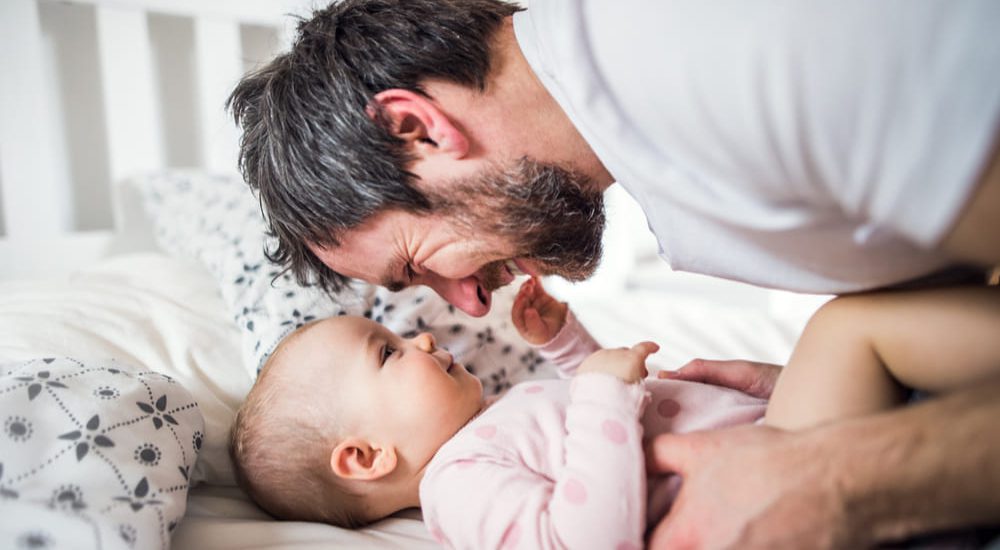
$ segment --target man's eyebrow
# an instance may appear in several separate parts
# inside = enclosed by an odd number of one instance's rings
[[[403,290],[407,287],[407,283],[399,280],[393,273],[397,270],[391,265],[380,278],[380,285],[386,288],[391,292],[399,292]]]
[[[387,284],[383,285],[388,291],[395,293],[400,292],[407,288],[406,284],[398,281],[394,281]]]

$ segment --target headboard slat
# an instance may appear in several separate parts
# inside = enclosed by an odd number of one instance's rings
[[[39,0],[37,1],[89,5],[119,9],[159,13],[171,15],[198,17],[202,16],[217,17],[251,24],[276,26],[291,24],[288,20],[287,14],[303,12],[304,1],[300,0]],[[325,2],[319,1],[316,5],[321,5]]]
[[[0,56],[0,72],[3,76],[0,88],[0,190],[4,227],[0,227],[0,237],[29,239],[58,234],[69,230],[72,216],[68,181],[59,161],[53,154],[62,144],[53,107],[54,100],[44,67],[44,46],[37,6],[35,0],[3,0],[0,4],[0,50],[6,53]]]
[[[111,182],[117,182],[138,172],[164,168],[164,161],[158,92],[154,79],[151,44],[146,13],[137,10],[106,7],[97,7],[98,42],[110,156],[109,161]],[[122,218],[116,208],[115,223]]]
[[[202,157],[205,167],[215,172],[230,172],[236,170],[239,134],[238,128],[225,113],[225,100],[242,75],[242,55],[239,24],[234,21],[204,16],[194,20],[196,56],[198,120],[202,125]]]

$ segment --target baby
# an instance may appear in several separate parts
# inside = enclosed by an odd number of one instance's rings
[[[456,548],[543,547],[594,548],[642,548],[646,526],[667,512],[679,482],[673,477],[646,477],[642,438],[666,432],[682,432],[754,422],[764,416],[766,401],[733,390],[689,381],[646,379],[645,359],[659,347],[647,341],[628,348],[602,350],[564,305],[547,294],[535,278],[524,283],[512,307],[513,322],[520,333],[556,366],[563,379],[517,384],[500,398],[484,399],[482,384],[426,333],[405,340],[366,318],[342,316],[314,322],[293,333],[276,348],[239,413],[233,430],[231,450],[241,485],[260,506],[279,518],[318,521],[355,528],[411,507],[422,507],[424,520],[435,540]]]

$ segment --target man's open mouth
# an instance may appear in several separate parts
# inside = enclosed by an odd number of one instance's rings
[[[489,306],[491,292],[497,289],[511,284],[518,275],[532,275],[521,260],[513,259],[498,260],[487,265],[479,272],[476,290],[477,298],[482,305]]]

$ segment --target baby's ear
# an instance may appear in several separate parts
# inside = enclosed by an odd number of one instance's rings
[[[340,442],[332,451],[330,457],[330,467],[334,474],[343,479],[350,479],[364,481],[373,481],[381,478],[393,472],[397,465],[397,458],[395,448],[389,444],[385,446],[352,436]]]

